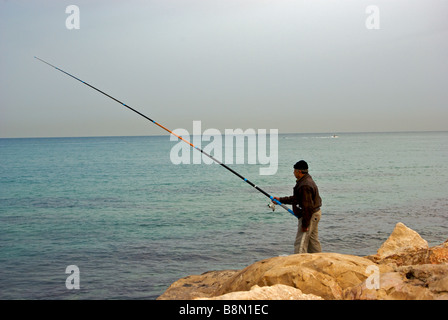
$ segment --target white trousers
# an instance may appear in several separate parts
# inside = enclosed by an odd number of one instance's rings
[[[313,214],[310,221],[309,229],[306,233],[302,231],[302,218],[299,219],[298,226],[298,230],[295,241],[294,246],[294,254],[301,253],[315,253],[322,252],[321,246],[320,242],[318,238],[318,224],[320,220],[321,216],[321,209]]]

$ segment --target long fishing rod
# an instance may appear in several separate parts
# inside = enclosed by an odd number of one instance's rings
[[[279,205],[290,213],[295,216],[294,212],[262,189],[238,173],[214,157],[180,136],[176,134],[172,131],[145,115],[133,108],[95,87],[86,82],[63,70],[35,56],[34,58],[46,64],[67,75],[81,82],[91,88],[99,92],[134,112],[155,124],[166,131],[175,136],[211,159],[215,162],[223,167],[246,182],[260,192],[266,196],[271,199],[272,202]],[[269,206],[273,209],[275,207]]]

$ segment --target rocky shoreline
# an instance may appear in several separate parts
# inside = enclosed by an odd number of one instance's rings
[[[241,270],[230,270],[212,271],[197,275],[188,276],[173,283],[157,300],[191,300],[196,299],[219,300],[448,300],[448,240],[440,245],[432,247],[416,232],[401,223],[397,223],[392,233],[374,255],[363,257],[334,253],[300,254],[275,257],[259,261]]]

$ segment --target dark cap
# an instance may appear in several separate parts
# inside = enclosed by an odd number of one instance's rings
[[[307,162],[303,161],[305,160],[301,160],[299,161],[294,165],[294,169],[301,170],[308,170],[308,166]]]

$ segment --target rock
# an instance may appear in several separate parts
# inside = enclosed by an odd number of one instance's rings
[[[389,273],[381,274],[379,289],[370,289],[366,286],[366,282],[351,288],[346,291],[344,295],[344,299],[349,300],[394,300],[431,299],[433,298],[428,289],[420,286],[416,287],[408,284],[405,276],[398,272],[391,272]]]
[[[366,279],[368,275],[366,271],[367,267],[374,264],[369,260],[361,257],[334,253],[318,253],[314,254],[300,254],[276,257],[257,262],[240,271],[231,270],[207,272],[201,275],[190,276],[180,279],[174,283],[157,300],[171,299],[182,300],[200,298],[210,298],[238,291],[249,291],[253,286],[268,287],[280,284],[299,289],[305,294],[312,294],[327,299],[342,299],[344,290],[360,283]],[[383,272],[392,271],[390,266],[379,266]]]
[[[432,247],[429,250],[429,255],[428,260],[429,258],[429,263],[436,264],[442,264],[440,263],[448,264],[448,241],[447,239],[444,243],[438,246]]]
[[[429,288],[432,292],[437,293],[441,295],[435,299],[441,299],[448,300],[448,276],[446,276],[429,284],[428,288]]]
[[[368,289],[366,281],[358,285],[348,289],[344,293],[344,299],[351,300],[448,300],[448,265],[435,265],[427,264],[423,265],[398,267],[396,272],[390,272],[379,275],[379,289]]]
[[[375,255],[365,257],[378,264],[386,264],[398,266],[429,264],[435,264],[448,263],[448,240],[441,245],[429,248],[426,240],[422,239],[418,233],[401,223],[397,223],[392,233],[386,241],[384,242]]]
[[[392,233],[389,237],[378,250],[376,255],[365,257],[376,263],[383,264],[394,264],[398,266],[406,265],[423,264],[428,262],[428,251],[429,249],[427,241],[421,238],[419,234],[413,230],[407,227],[402,223],[397,223]]]
[[[391,255],[395,255],[414,251],[418,251],[422,249],[428,249],[428,244],[426,240],[422,239],[418,233],[411,229],[407,227],[402,223],[397,223],[392,233],[386,241],[382,245],[378,250],[377,254],[382,257],[386,257]]]
[[[299,254],[276,257],[259,261],[241,270],[233,270],[213,271],[186,277],[174,282],[157,300],[170,299],[184,300],[193,299],[236,299],[240,300],[261,299],[265,300],[274,299],[337,299],[360,300],[411,300],[448,299],[448,240],[438,246],[428,248],[428,243],[415,232],[401,223],[397,223],[392,233],[374,255],[363,257],[334,253]],[[375,278],[379,283],[379,288],[372,288],[372,267],[375,271]]]
[[[260,287],[256,285],[252,287],[249,291],[238,291],[229,293],[215,297],[207,298],[199,298],[199,300],[324,300],[320,297],[312,294],[303,294],[301,290],[293,287],[281,284],[275,284],[277,285]]]
[[[173,283],[162,295],[157,298],[157,300],[191,300],[196,298],[213,296],[216,290],[220,288],[221,284],[238,271],[236,270],[224,270],[222,271],[214,271],[206,272],[200,275],[193,275],[182,278]]]
[[[369,260],[361,257],[332,253],[317,253],[313,254],[299,254],[277,257],[259,261],[236,273],[225,282],[215,294],[222,295],[230,292],[239,291],[248,291],[253,285],[264,286],[271,286],[277,284],[282,284],[297,288],[306,294],[313,294],[328,299],[341,299],[343,291],[347,288],[357,285],[366,279],[368,275],[366,272],[367,267],[374,264]],[[392,270],[389,266],[381,266],[383,272]]]

